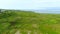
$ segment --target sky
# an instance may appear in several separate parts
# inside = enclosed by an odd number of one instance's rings
[[[60,0],[0,0],[0,9],[44,9],[48,7],[60,7]]]

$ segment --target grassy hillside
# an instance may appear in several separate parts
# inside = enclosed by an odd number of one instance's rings
[[[0,13],[0,34],[60,34],[60,14],[41,14],[30,11],[26,11],[12,10],[5,10],[5,11]]]

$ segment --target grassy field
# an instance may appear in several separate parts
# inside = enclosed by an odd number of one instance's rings
[[[5,11],[0,13],[0,34],[60,34],[60,14],[42,14],[41,12],[41,14],[30,11],[26,11],[12,10],[5,10]]]

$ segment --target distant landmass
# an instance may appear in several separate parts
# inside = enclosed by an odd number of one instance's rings
[[[60,7],[46,7],[42,9],[41,8],[39,9],[24,9],[24,11],[31,11],[39,13],[54,13],[52,14],[56,13],[54,14],[60,14]],[[3,9],[3,11],[6,10],[14,10],[14,9]],[[16,10],[18,9],[15,9],[15,11]],[[1,8],[1,10],[2,10],[2,9]]]
[[[35,12],[44,13],[58,13],[56,14],[60,13],[60,7],[47,7],[49,8],[41,9],[35,10]]]

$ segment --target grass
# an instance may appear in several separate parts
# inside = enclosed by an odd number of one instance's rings
[[[0,34],[21,34],[19,33],[24,34],[60,34],[60,14],[44,14],[40,13],[42,14],[33,12],[27,11],[22,11],[14,10],[16,11],[12,10],[6,10],[0,14]]]

